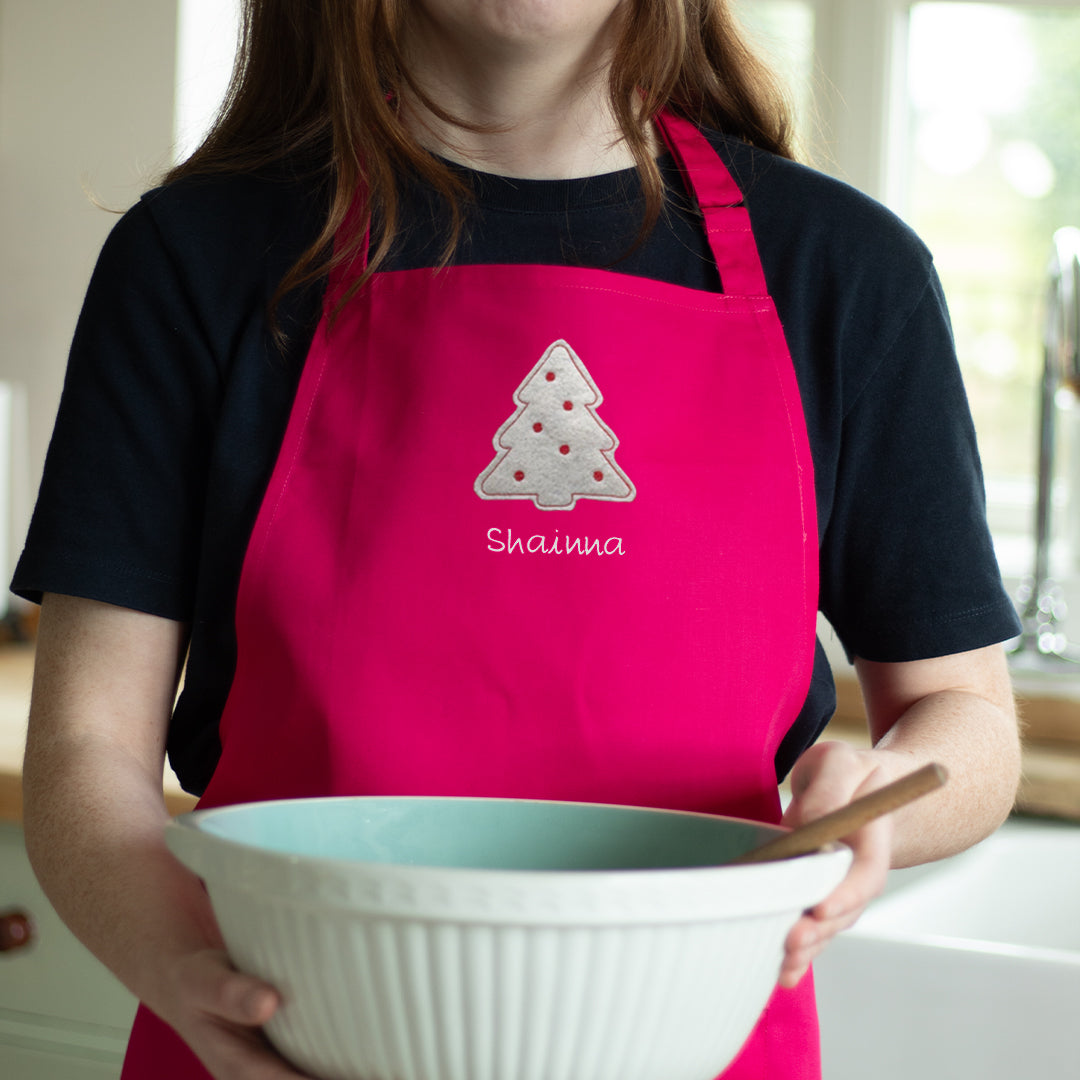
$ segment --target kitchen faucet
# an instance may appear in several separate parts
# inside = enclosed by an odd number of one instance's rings
[[[1080,663],[1080,651],[1069,643],[1063,628],[1067,613],[1063,591],[1050,575],[1051,491],[1054,476],[1057,393],[1062,387],[1080,395],[1080,228],[1066,227],[1055,231],[1049,267],[1048,294],[1043,332],[1044,364],[1040,390],[1039,439],[1035,520],[1035,553],[1033,573],[1021,584],[1016,599],[1022,622],[1022,634],[1009,643],[1010,660],[1015,666],[1064,671]]]

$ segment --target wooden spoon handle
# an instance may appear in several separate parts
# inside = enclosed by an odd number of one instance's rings
[[[855,800],[838,810],[800,826],[788,833],[732,860],[733,865],[784,859],[811,853],[830,843],[848,835],[872,820],[891,812],[940,787],[946,782],[948,773],[943,766],[931,763],[883,787]]]

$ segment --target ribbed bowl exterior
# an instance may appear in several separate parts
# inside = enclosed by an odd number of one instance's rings
[[[271,1042],[300,1069],[324,1080],[711,1080],[734,1058],[769,997],[779,968],[783,940],[798,911],[708,924],[589,926],[500,926],[372,917],[279,904],[211,886],[211,898],[235,965],[277,985],[287,1003],[266,1029]]]

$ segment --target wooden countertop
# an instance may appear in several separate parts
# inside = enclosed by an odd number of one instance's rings
[[[1080,821],[1080,677],[1042,679],[1018,674],[1016,683],[1025,730],[1024,777],[1016,809],[1021,812]],[[22,807],[21,768],[33,666],[33,645],[24,644],[0,644],[0,820],[20,821]],[[838,708],[825,736],[866,743],[865,713],[856,680],[841,673],[837,678]],[[162,782],[167,804],[174,814],[193,808],[195,799],[182,791],[172,772],[167,770]]]

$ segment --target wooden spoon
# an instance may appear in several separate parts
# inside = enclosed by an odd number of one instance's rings
[[[946,782],[948,774],[943,766],[931,763],[822,817],[797,827],[790,832],[742,855],[731,861],[732,865],[785,859],[812,853],[850,833],[871,821],[895,810],[940,787]]]

